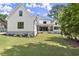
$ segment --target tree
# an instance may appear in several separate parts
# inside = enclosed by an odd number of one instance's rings
[[[8,16],[6,15],[0,14],[0,19],[4,21],[6,20],[4,19]]]
[[[79,34],[79,4],[78,3],[74,4],[76,3],[72,4],[74,3],[70,4],[65,7],[60,11],[62,12],[59,12],[58,16],[59,20],[58,18],[60,25],[61,23],[61,29],[65,36],[66,35],[67,35],[72,38],[73,37],[75,37],[76,41],[78,39],[76,38]]]
[[[6,15],[0,14],[0,20],[2,23],[2,25],[3,23],[6,29],[7,26],[7,21],[4,19],[8,16]]]
[[[52,7],[52,8],[49,12],[48,16],[54,19],[58,19],[58,14],[64,6],[65,5],[56,5]]]
[[[54,6],[53,6],[51,10],[49,12],[48,16],[52,18],[54,20],[60,21],[57,19],[59,19],[58,15],[61,11],[63,7],[64,9],[65,5],[56,5]]]

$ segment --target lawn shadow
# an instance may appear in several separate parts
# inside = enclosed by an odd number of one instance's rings
[[[9,49],[4,49],[6,50],[2,53],[0,54],[3,56],[64,56],[65,55],[66,56],[71,55],[69,51],[66,51],[68,50],[62,47],[54,46],[53,46],[41,43],[36,44],[32,43],[28,43],[30,44],[21,45],[13,46],[13,47]]]
[[[65,49],[67,50],[66,53],[68,50],[69,54],[69,55],[74,56],[79,56],[79,52],[77,51],[79,51],[79,47],[76,48],[73,44],[75,44],[71,42],[74,40],[67,39],[62,37],[47,37],[50,39],[45,41],[51,41],[53,44],[53,42],[58,43],[63,46],[64,46],[68,47]],[[59,52],[59,49],[58,50]],[[63,52],[63,49],[62,50]],[[67,55],[68,55],[68,54],[67,53]]]
[[[69,41],[66,39],[62,37],[59,37],[56,36],[52,37],[48,37],[49,39],[45,41],[48,41],[58,43],[63,46],[67,46],[67,48],[70,48],[68,46],[72,46],[73,47],[70,42],[71,41]]]

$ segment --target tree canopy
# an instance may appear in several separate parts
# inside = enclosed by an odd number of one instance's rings
[[[54,19],[58,19],[58,14],[60,11],[64,6],[65,5],[56,5],[54,6],[53,6],[51,10],[49,12],[48,16]]]
[[[4,19],[8,16],[6,15],[0,14],[0,19],[2,20],[6,20]]]
[[[79,35],[79,4],[76,3],[75,5],[75,3],[73,4],[74,3],[70,4],[64,8],[62,10],[58,15],[59,19],[59,23],[61,24],[61,29],[64,34],[66,34],[66,33],[71,36],[76,37]]]
[[[67,5],[67,6],[64,6],[63,8],[56,6],[54,8],[52,8],[52,10],[51,10],[52,12],[51,11],[49,16],[53,16],[54,18],[58,20],[60,25],[61,25],[61,30],[64,35],[68,35],[69,37],[75,37],[75,38],[78,37],[79,34],[79,4],[78,3],[72,3]],[[56,13],[54,14],[54,13]],[[54,9],[55,8],[55,9]],[[57,10],[56,9],[57,9]],[[54,11],[53,11],[54,10]]]

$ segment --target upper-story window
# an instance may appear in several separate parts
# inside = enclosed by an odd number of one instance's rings
[[[23,11],[21,10],[19,10],[19,16],[22,16],[23,15]]]
[[[57,25],[57,22],[55,22],[55,25]]]
[[[43,24],[46,24],[46,21],[44,21]]]

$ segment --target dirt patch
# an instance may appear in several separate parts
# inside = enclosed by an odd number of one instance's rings
[[[66,41],[75,48],[79,48],[79,40],[75,40],[69,39],[65,39],[65,41]]]

